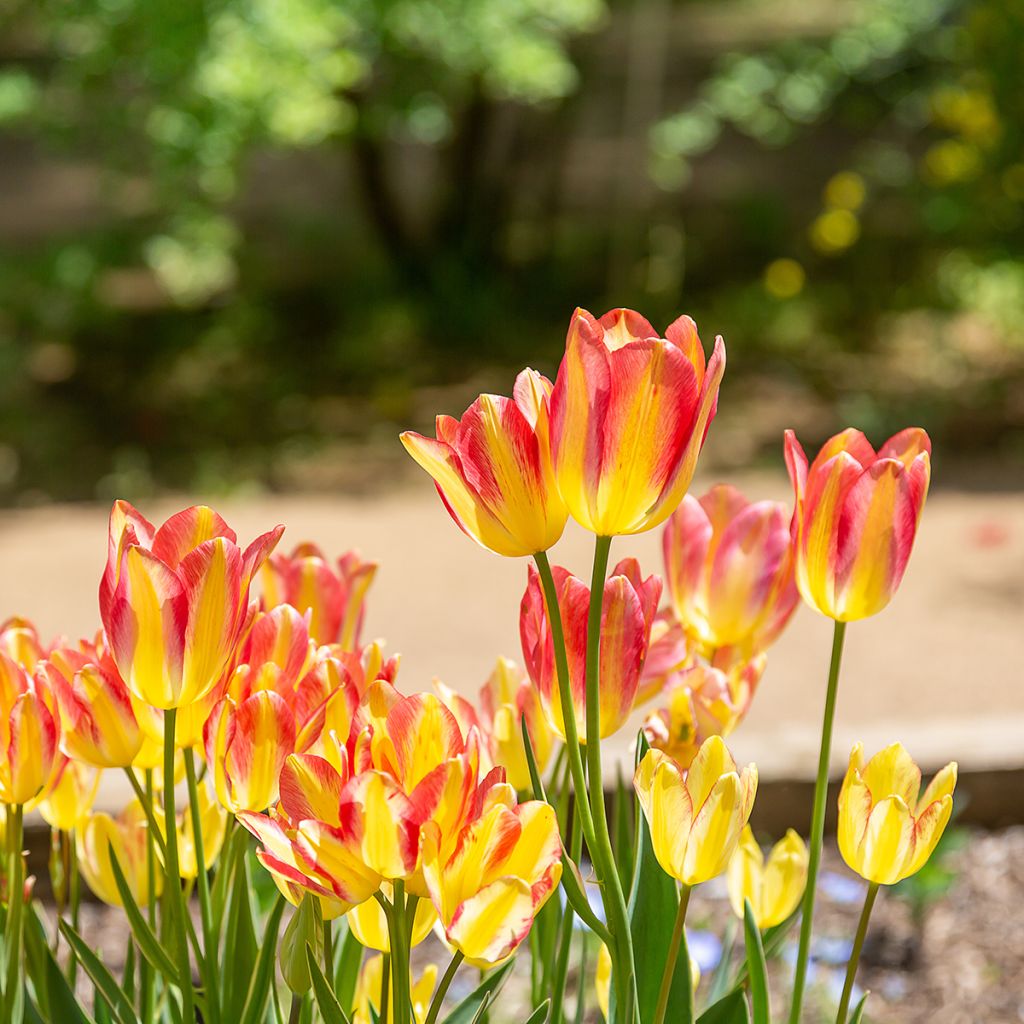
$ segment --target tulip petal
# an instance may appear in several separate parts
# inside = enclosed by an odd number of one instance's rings
[[[174,514],[157,530],[150,548],[152,554],[166,564],[172,571],[176,570],[185,556],[203,543],[216,538],[223,538],[235,545],[237,536],[218,513],[206,506],[195,506]]]
[[[533,897],[530,888],[523,880],[516,878],[500,878],[481,889],[459,905],[446,931],[447,938],[472,964],[493,966],[505,960],[515,949],[529,931],[534,915]]]
[[[857,863],[855,869],[868,881],[883,884],[893,884],[905,875],[905,865],[911,860],[914,850],[914,823],[906,804],[899,796],[890,796],[875,803],[872,809],[857,852]]]
[[[743,816],[743,797],[739,776],[734,772],[727,772],[716,781],[709,795],[694,817],[683,863],[683,874],[681,880],[690,886],[708,880],[725,871],[745,823]]]
[[[343,785],[342,778],[329,762],[321,757],[305,754],[292,754],[286,759],[280,774],[279,784],[281,808],[291,820],[297,822],[305,819],[314,818],[333,826],[340,826],[339,810]]]

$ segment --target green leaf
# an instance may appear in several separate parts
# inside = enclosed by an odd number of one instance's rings
[[[341,941],[334,984],[334,990],[342,1006],[352,1006],[359,974],[361,968],[364,948],[346,925],[344,935]]]
[[[231,1022],[240,1020],[248,995],[249,982],[255,969],[258,950],[250,891],[250,874],[247,856],[247,844],[236,847],[236,860],[229,894],[227,912],[227,925],[220,976],[222,983],[222,1021]]]
[[[750,1024],[750,1016],[747,1004],[742,990],[736,989],[705,1010],[698,1019],[697,1024]]]
[[[753,1024],[771,1024],[771,1015],[766,962],[760,932],[757,926],[750,901],[746,898],[744,910],[744,927],[747,965],[749,974]]]
[[[131,1004],[110,972],[80,936],[62,919],[59,923],[60,930],[71,947],[75,955],[103,998],[109,1005],[118,1024],[139,1024],[139,1020]]]
[[[241,1020],[243,1024],[258,1024],[263,1020],[274,972],[280,924],[286,902],[280,895],[265,924],[263,945],[260,950],[255,972],[251,980]]]
[[[562,861],[562,885],[567,901],[580,919],[608,946],[611,941],[610,934],[607,928],[596,915],[587,898],[578,868],[563,850]]]
[[[307,946],[307,960],[311,977],[314,995],[325,1024],[351,1024],[349,1019],[327,981],[315,955],[311,948]]]
[[[631,788],[627,788],[620,767],[617,772],[615,798],[613,812],[613,835],[615,860],[620,876],[620,882],[624,891],[628,889],[633,872],[633,862],[634,850],[631,814],[633,802]]]
[[[858,1002],[855,1007],[850,1018],[849,1024],[861,1024],[865,1009],[867,999],[869,993],[865,993]]]
[[[478,987],[457,1006],[452,1011],[445,1020],[443,1024],[472,1024],[477,1018],[479,1013],[484,1010],[492,997],[497,995],[512,969],[515,960],[510,961],[488,975]]]
[[[547,1019],[550,1007],[550,1000],[546,1000],[541,1005],[537,1007],[526,1021],[525,1024],[544,1024]]]
[[[179,969],[166,952],[140,910],[129,887],[111,844],[109,851],[109,860],[115,882],[122,900],[123,908],[133,935],[141,953],[156,970],[172,983],[180,987],[185,979],[181,979]],[[187,982],[191,985],[191,977]]]
[[[641,1024],[650,1024],[654,1019],[666,961],[666,952],[670,945],[679,904],[676,881],[664,872],[655,857],[646,820],[641,811],[636,808],[636,848],[628,911],[632,934],[636,972],[637,1002]],[[692,1024],[694,1011],[688,952],[684,934],[675,970],[665,1019],[676,1024]],[[642,758],[649,747],[642,731],[638,739],[638,758]]]
[[[38,915],[34,913],[26,922],[24,937],[26,953],[26,963],[35,998],[34,1010],[45,1024],[93,1024],[92,1020],[81,1008],[51,950]],[[27,1008],[33,1004],[30,999]]]
[[[481,1004],[475,1015],[473,1016],[471,1024],[483,1024],[487,1014],[493,1002],[495,997],[494,993],[488,993]]]

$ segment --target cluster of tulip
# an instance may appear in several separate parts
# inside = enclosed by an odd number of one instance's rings
[[[156,528],[126,501],[114,504],[99,601],[102,630],[92,639],[43,645],[30,623],[12,619],[0,632],[0,793],[4,842],[2,1021],[257,1024],[285,1019],[281,993],[291,991],[290,1021],[436,1023],[460,963],[488,973],[448,1020],[482,1021],[520,945],[531,948],[531,1024],[562,1024],[573,933],[599,939],[597,1002],[613,1024],[696,1020],[694,980],[683,927],[691,888],[723,873],[746,936],[746,963],[706,1019],[770,1022],[764,948],[803,912],[789,1020],[800,1021],[823,833],[826,783],[845,624],[885,608],[906,568],[929,482],[929,445],[923,430],[906,430],[876,451],[852,429],[828,441],[811,465],[791,433],[784,452],[797,497],[792,515],[780,502],[750,502],[722,484],[698,499],[686,494],[715,409],[726,356],[721,338],[707,362],[694,322],[683,316],[660,337],[639,314],[618,309],[598,319],[577,311],[555,385],[530,369],[518,375],[512,399],[484,394],[458,419],[438,417],[436,438],[404,433],[405,448],[431,475],[452,518],[472,538],[501,556],[532,556],[519,617],[524,671],[502,657],[474,703],[445,686],[405,696],[397,687],[398,660],[361,638],[364,602],[377,566],[349,553],[332,566],[312,544],[276,554],[280,526],[241,549],[226,522],[208,507],[188,508]],[[723,741],[746,714],[765,668],[766,650],[785,628],[801,598],[836,622],[810,842],[790,831],[765,858],[748,825],[757,786],[756,767],[738,768]],[[956,769],[950,764],[919,797],[920,772],[898,743],[866,762],[856,746],[840,798],[839,848],[846,862],[870,883],[837,1020],[846,1022],[859,952],[876,892],[921,868],[949,820]],[[51,870],[68,962],[54,958],[24,874],[23,814],[37,807],[55,833]],[[609,824],[600,744],[647,701],[657,701],[638,737],[633,826],[626,806]],[[123,977],[116,980],[78,932],[78,871],[98,899],[123,907],[132,935]],[[571,517],[597,537],[590,586],[546,557]],[[663,527],[665,581],[626,558],[608,572],[611,538]],[[102,771],[122,770],[136,797],[117,817],[92,810]],[[433,931],[452,955],[442,977],[432,963],[414,979],[410,951]],[[80,966],[95,986],[92,1018],[75,999],[74,976]],[[600,893],[593,907],[579,867],[587,858]],[[256,861],[277,887],[260,900]],[[296,908],[278,939],[285,904]]]

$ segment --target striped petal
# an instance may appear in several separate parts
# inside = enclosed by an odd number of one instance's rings
[[[328,761],[320,757],[303,754],[293,754],[287,758],[281,771],[279,784],[281,808],[292,821],[298,822],[312,817],[333,826],[340,826],[339,808],[344,784],[344,780]]]
[[[234,728],[225,756],[225,772],[230,782],[231,799],[230,810],[262,811],[277,800],[279,777],[287,759],[294,752],[295,734],[294,721],[286,703],[278,694],[264,691],[256,694],[241,703],[233,712]]]

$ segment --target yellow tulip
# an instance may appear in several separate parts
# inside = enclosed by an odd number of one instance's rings
[[[102,901],[120,907],[122,903],[111,865],[111,851],[116,858],[134,899],[141,905],[148,903],[150,896],[147,863],[147,826],[145,813],[138,801],[132,801],[116,819],[105,813],[95,813],[86,818],[76,834],[77,855],[82,874],[91,891]],[[155,887],[154,896],[158,896],[162,888],[163,873],[158,870],[155,874]]]
[[[38,808],[43,818],[52,828],[68,832],[74,830],[90,812],[97,792],[101,773],[94,768],[82,762],[67,760],[57,784],[39,804]]]
[[[748,825],[729,863],[727,880],[730,902],[735,913],[742,920],[744,916],[744,900],[750,901],[757,926],[763,930],[779,924],[789,918],[799,904],[805,888],[808,870],[808,851],[801,837],[792,828],[771,850],[766,860]]]
[[[641,761],[633,781],[650,830],[654,853],[664,871],[689,887],[721,874],[726,868],[750,815],[757,786],[757,768],[752,764],[740,772],[721,737],[712,735],[701,746],[689,767],[685,769],[660,751],[650,750]]]
[[[217,801],[210,796],[205,785],[199,785],[197,789],[205,868],[209,870],[216,861],[224,842],[228,817],[226,812]],[[186,806],[184,812],[178,815],[178,848],[180,877],[184,879],[193,879],[197,877],[197,857],[192,824],[191,809]]]
[[[382,953],[390,953],[390,945],[387,921],[383,909],[376,899],[371,898],[351,909],[347,918],[350,929],[357,940],[364,946]],[[437,919],[437,914],[429,900],[420,899],[417,903],[410,939],[410,946],[416,946],[426,938]],[[381,886],[382,893],[389,901],[393,899],[393,887],[389,882],[383,882]]]
[[[853,747],[839,799],[838,846],[847,865],[869,882],[888,885],[914,874],[926,863],[948,823],[952,809],[952,797],[957,777],[957,765],[954,761],[942,768],[920,797],[921,771],[900,743],[895,743],[876,754],[865,764],[862,743]]]
[[[362,966],[355,990],[352,1020],[353,1024],[369,1024],[378,1017],[380,1012],[383,981],[383,955],[376,955],[368,959]],[[438,968],[431,962],[424,969],[418,981],[414,979],[411,987],[412,1005],[415,1024],[424,1024],[437,980]],[[389,999],[388,1017],[381,1024],[394,1024],[393,1007]]]

